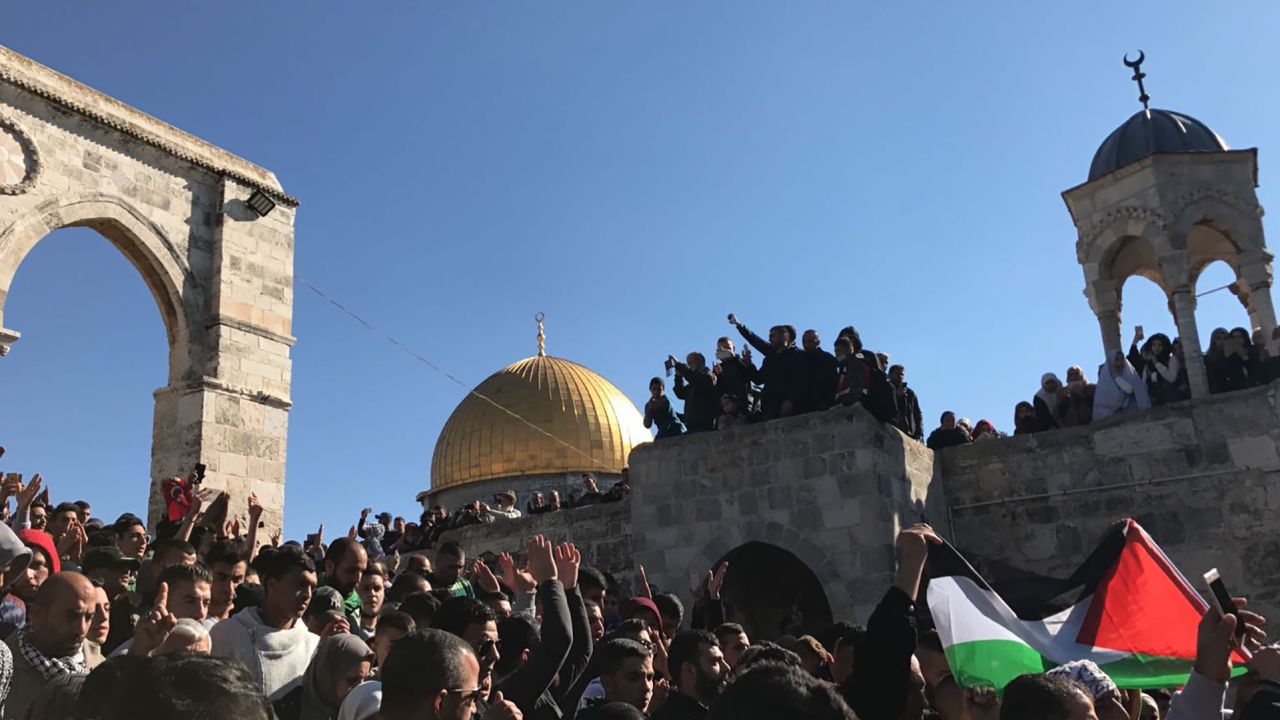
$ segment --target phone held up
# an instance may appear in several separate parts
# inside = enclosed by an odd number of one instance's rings
[[[1230,614],[1236,616],[1237,622],[1235,630],[1235,644],[1239,646],[1245,634],[1245,624],[1241,619],[1230,594],[1227,590],[1219,572],[1215,567],[1206,572],[1203,576],[1208,589],[1213,606],[1224,615]]]

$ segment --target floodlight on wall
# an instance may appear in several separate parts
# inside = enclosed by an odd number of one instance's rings
[[[276,203],[260,190],[255,190],[251,196],[247,199],[247,204],[252,211],[259,217],[263,217],[270,213],[275,207]]]

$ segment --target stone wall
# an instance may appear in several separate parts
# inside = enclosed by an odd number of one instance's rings
[[[25,175],[15,183],[0,179],[0,356],[12,347],[20,353],[19,331],[4,328],[23,319],[4,317],[4,300],[23,259],[46,234],[61,227],[92,227],[131,261],[154,296],[165,325],[170,350],[168,384],[156,391],[149,508],[153,525],[164,509],[158,483],[168,476],[187,473],[199,462],[208,466],[207,485],[232,493],[231,512],[244,518],[250,491],[263,501],[268,532],[282,524],[288,410],[290,406],[294,224],[297,201],[285,194],[272,173],[0,46],[0,144],[11,159],[20,159]],[[264,193],[277,204],[264,218],[250,211],[247,201],[255,191]]]
[[[469,557],[473,558],[487,553],[498,554],[504,552],[515,554],[523,552],[528,538],[540,534],[557,543],[571,541],[580,549],[588,565],[613,575],[628,594],[634,589],[636,568],[633,558],[630,503],[625,502],[604,504],[470,526],[445,533],[441,541],[455,540],[459,542]]]
[[[559,492],[564,503],[583,490],[582,472],[531,475],[473,482],[436,491],[426,503],[427,507],[440,504],[452,511],[464,504],[476,500],[492,504],[494,495],[499,492],[510,491],[517,495],[516,508],[524,512],[534,492],[541,492],[546,499],[552,489]],[[621,478],[620,474],[593,472],[601,493],[608,490]]]
[[[895,567],[893,544],[899,529],[925,518],[943,519],[944,509],[930,493],[933,453],[891,427],[883,427],[862,408],[838,409],[724,431],[686,436],[643,445],[631,453],[633,543],[637,561],[645,566],[651,582],[667,588],[687,588],[691,578],[704,573],[737,547],[749,541],[761,541],[784,549],[806,564],[823,588],[836,620],[865,620],[890,583]],[[750,569],[731,566],[726,584]]]
[[[1136,518],[1196,586],[1203,571],[1216,566],[1233,592],[1249,596],[1266,616],[1280,612],[1280,381],[1265,387],[1159,408],[1140,416],[1114,418],[1096,425],[1018,437],[942,451],[936,456],[937,482],[945,486],[951,520],[950,536],[959,549],[1023,569],[1064,577],[1094,548],[1110,523],[1125,517]]]

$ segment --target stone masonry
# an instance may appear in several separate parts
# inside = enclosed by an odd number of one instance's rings
[[[1232,592],[1246,596],[1267,617],[1280,612],[1280,381],[1269,386],[1167,406],[1136,416],[1114,418],[1094,425],[982,443],[939,452],[936,464],[938,481],[945,487],[951,518],[950,535],[957,548],[1025,570],[1062,578],[1079,565],[1114,521],[1130,516],[1140,523],[1198,589],[1203,571],[1217,566]]]
[[[1264,615],[1280,613],[1280,384],[1168,406],[1083,427],[975,444],[934,453],[890,427],[882,427],[861,409],[839,409],[742,428],[661,441],[640,447],[631,454],[632,502],[585,508],[468,528],[445,535],[461,542],[470,554],[519,550],[526,537],[538,533],[579,543],[596,566],[613,573],[630,589],[636,564],[643,564],[652,583],[688,596],[689,581],[745,542],[766,542],[790,552],[818,577],[836,619],[864,621],[889,584],[895,567],[893,541],[900,528],[923,519],[932,523],[963,552],[986,564],[1065,578],[1094,549],[1109,524],[1126,517],[1136,518],[1194,583],[1208,567],[1218,567],[1234,592],[1248,596]]]
[[[696,434],[641,446],[631,454],[633,544],[637,562],[645,565],[650,581],[667,588],[686,588],[693,573],[704,573],[737,546],[750,541],[763,541],[790,552],[817,575],[836,618],[867,617],[890,583],[895,567],[893,544],[899,530],[925,518],[943,518],[943,511],[930,492],[932,453],[891,427],[883,427],[861,407],[827,411],[714,433]]]
[[[244,517],[250,491],[264,503],[267,530],[281,527],[288,411],[290,407],[293,279],[293,228],[297,201],[285,194],[273,174],[0,46],[0,148],[10,175],[0,175],[0,355],[20,348],[18,331],[5,329],[6,319],[18,326],[22,318],[4,318],[4,300],[23,258],[50,231],[64,227],[89,227],[98,231],[131,261],[153,293],[164,321],[170,350],[168,385],[157,390],[152,453],[150,516],[152,526],[164,511],[158,483],[170,475],[185,474],[201,461],[208,466],[207,486],[230,491],[232,513]],[[264,218],[251,211],[246,201],[259,191],[277,204]]]

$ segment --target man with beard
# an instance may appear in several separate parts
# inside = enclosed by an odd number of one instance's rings
[[[913,389],[909,388],[905,380],[905,367],[899,364],[890,367],[889,372],[890,383],[894,390],[894,395],[896,414],[893,424],[910,437],[918,441],[922,441],[924,437],[922,416],[917,396]]]
[[[522,715],[513,704],[502,699],[501,692],[492,698],[487,710],[477,716],[477,709],[482,705],[478,661],[472,648],[454,634],[426,628],[403,637],[391,650],[381,673],[383,697],[378,717],[384,720],[469,720],[478,716],[485,720],[520,720]]]
[[[799,363],[800,377],[795,398],[795,414],[814,412],[829,409],[835,402],[837,382],[837,362],[835,357],[822,348],[820,338],[816,330],[810,329],[803,332],[803,349]]]
[[[761,401],[761,411],[765,420],[793,415],[795,410],[793,398],[799,382],[800,351],[794,347],[795,331],[791,326],[777,325],[770,329],[767,343],[737,320],[737,316],[730,314],[730,321],[739,331],[747,342],[762,353],[764,360],[753,379],[764,385]]]
[[[87,577],[75,572],[62,572],[49,577],[39,590],[29,608],[30,615],[27,627],[11,635],[5,643],[13,657],[13,679],[5,705],[5,718],[23,718],[43,686],[67,675],[87,673],[103,661],[99,647],[86,638],[95,613],[97,592]]]
[[[368,566],[368,555],[365,547],[357,540],[343,536],[330,544],[324,558],[323,575],[320,579],[320,585],[331,587],[336,590],[343,599],[344,611],[350,627],[355,628],[359,626],[360,618],[361,598],[357,589]]]
[[[653,720],[700,720],[707,716],[709,705],[719,694],[729,676],[729,670],[715,636],[709,632],[692,630],[678,633],[669,645],[667,664],[675,691],[653,716]]]
[[[236,658],[245,664],[270,701],[281,698],[300,684],[320,639],[299,622],[309,603],[317,583],[314,562],[297,547],[285,546],[263,560],[260,572],[264,590],[263,604],[259,607],[250,607],[215,625],[211,633],[213,656]]]

